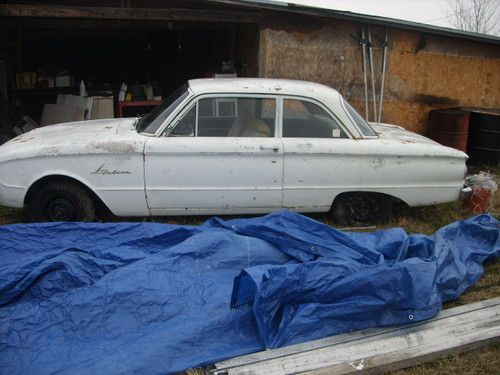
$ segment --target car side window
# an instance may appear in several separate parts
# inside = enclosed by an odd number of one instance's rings
[[[196,104],[190,110],[185,113],[182,117],[175,122],[171,128],[172,129],[168,134],[169,137],[188,136],[195,136],[196,112]]]
[[[310,138],[349,138],[337,121],[330,116],[327,112],[318,105],[308,101],[293,99],[283,99],[283,137]]]
[[[275,130],[276,110],[276,100],[272,98],[227,97],[211,97],[198,100],[198,131],[197,136],[202,137],[274,137]]]

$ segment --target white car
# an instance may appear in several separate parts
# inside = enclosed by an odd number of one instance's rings
[[[95,219],[96,207],[105,206],[116,216],[196,215],[266,213],[283,208],[304,212],[326,212],[332,209],[336,216],[352,224],[368,224],[388,219],[393,201],[402,201],[413,207],[457,200],[465,190],[463,185],[467,155],[394,125],[367,123],[334,89],[311,82],[271,79],[223,79],[191,79],[145,117],[88,121],[48,126],[30,131],[0,146],[0,205],[18,208],[26,207],[32,219],[38,221],[87,221]]]

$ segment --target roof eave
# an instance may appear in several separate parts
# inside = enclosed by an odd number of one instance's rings
[[[209,0],[213,2],[230,4],[262,9],[285,12],[296,13],[312,16],[327,17],[352,21],[369,23],[375,25],[394,27],[402,29],[432,34],[475,41],[492,44],[500,45],[500,37],[492,35],[482,34],[454,29],[445,27],[431,25],[410,21],[379,16],[368,15],[346,11],[318,8],[287,3],[278,3],[273,1],[261,0],[256,1],[244,0]]]

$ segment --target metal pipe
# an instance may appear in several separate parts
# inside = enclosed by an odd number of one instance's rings
[[[371,33],[371,29],[372,28],[368,27],[368,43],[369,53],[370,63],[371,79],[372,93],[373,103],[374,121],[377,121],[377,115],[376,96],[375,82],[374,71],[374,65],[372,47]]]
[[[380,91],[379,106],[377,122],[379,123],[381,122],[382,108],[383,108],[384,92],[385,77],[386,69],[387,55],[388,45],[388,28],[386,27],[385,39],[383,43],[382,41],[383,51],[382,71],[381,84]]]
[[[365,106],[365,117],[366,121],[369,121],[368,94],[367,68],[366,63],[366,46],[367,42],[365,38],[365,29],[363,26],[362,30],[360,43],[362,47],[363,66],[364,84]]]

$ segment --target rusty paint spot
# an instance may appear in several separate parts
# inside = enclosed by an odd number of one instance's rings
[[[372,166],[374,170],[378,170],[384,167],[386,163],[386,162],[383,158],[379,157],[371,160]]]
[[[13,143],[17,142],[18,143],[23,143],[28,141],[34,138],[34,137],[27,138],[19,137],[20,138],[16,138],[10,141]]]

